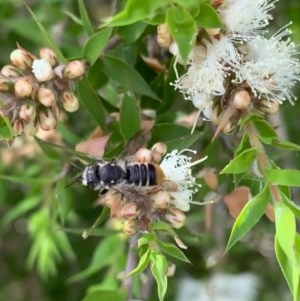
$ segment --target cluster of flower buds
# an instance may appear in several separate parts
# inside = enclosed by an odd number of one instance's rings
[[[169,51],[176,57],[175,62],[188,65],[187,72],[180,76],[175,68],[177,79],[173,84],[183,95],[185,99],[192,101],[203,117],[218,125],[219,131],[229,134],[235,129],[241,117],[251,111],[264,114],[275,114],[279,109],[279,104],[286,100],[292,103],[296,98],[291,90],[300,79],[300,62],[297,56],[299,52],[296,45],[290,40],[291,30],[285,26],[268,39],[265,28],[272,19],[270,12],[275,6],[276,0],[216,0],[211,2],[223,24],[222,28],[217,29],[205,28],[198,28],[194,35],[198,37],[186,63],[180,56],[178,46],[172,39],[166,24],[158,25],[157,43],[162,47],[169,47]]]
[[[191,172],[191,166],[198,164],[202,159],[191,163],[191,158],[186,156],[176,150],[170,153],[166,154],[167,149],[165,144],[158,143],[153,146],[151,150],[144,148],[138,150],[135,155],[132,162],[133,164],[149,163],[155,165],[156,169],[156,175],[159,185],[152,187],[135,187],[136,191],[131,191],[129,197],[126,193],[122,194],[118,191],[111,189],[103,197],[102,202],[110,209],[112,217],[123,221],[123,232],[128,235],[132,235],[138,231],[146,231],[151,227],[151,223],[157,221],[163,221],[169,223],[172,227],[177,229],[182,227],[185,224],[186,218],[184,211],[189,211],[193,195],[197,191],[195,180]]]
[[[85,61],[81,60],[75,60],[65,64],[59,64],[56,54],[51,48],[42,48],[39,52],[39,59],[32,54],[19,46],[18,48],[12,51],[10,55],[11,64],[4,66],[0,72],[0,92],[1,96],[0,111],[4,116],[8,116],[11,122],[13,130],[15,136],[23,134],[28,135],[35,135],[39,128],[47,131],[55,128],[60,109],[61,107],[68,112],[73,112],[77,110],[79,106],[79,101],[73,91],[74,81],[83,77],[85,73],[87,65]]]

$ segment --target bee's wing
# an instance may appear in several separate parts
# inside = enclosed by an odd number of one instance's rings
[[[151,203],[151,201],[146,191],[147,190],[144,190],[139,187],[134,186],[125,184],[118,184],[120,185],[115,185],[111,187],[119,192],[131,202],[141,206],[144,207],[148,207]]]
[[[119,154],[117,158],[118,160],[130,157],[134,155],[140,147],[145,147],[151,138],[151,132],[148,130],[140,130],[129,140],[127,142],[124,147],[124,150]]]

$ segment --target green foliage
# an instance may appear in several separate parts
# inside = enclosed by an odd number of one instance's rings
[[[46,46],[53,47],[61,63],[76,57],[86,59],[89,64],[87,73],[76,85],[76,94],[80,101],[80,110],[73,114],[65,113],[58,122],[57,133],[49,138],[42,137],[24,142],[17,151],[11,148],[13,160],[5,153],[12,140],[12,130],[9,118],[0,116],[0,137],[3,142],[3,155],[0,167],[0,194],[3,243],[4,255],[11,254],[3,273],[3,299],[11,298],[11,291],[4,289],[13,278],[16,286],[20,280],[27,291],[27,283],[39,276],[43,279],[43,285],[32,285],[41,295],[40,300],[118,300],[128,300],[128,292],[122,286],[123,279],[132,279],[132,299],[140,299],[145,278],[154,277],[151,300],[174,300],[181,274],[208,276],[211,254],[224,253],[224,240],[229,236],[226,248],[226,270],[236,271],[255,270],[255,264],[265,267],[260,271],[264,284],[261,300],[281,300],[281,281],[274,266],[270,269],[263,253],[256,247],[263,240],[274,235],[276,258],[295,301],[300,299],[300,237],[296,225],[300,217],[300,206],[296,203],[300,181],[298,119],[299,103],[289,112],[283,108],[283,122],[293,142],[279,138],[275,127],[260,114],[249,114],[238,124],[239,132],[233,138],[223,135],[212,142],[212,127],[204,121],[191,135],[191,124],[187,117],[194,110],[170,84],[176,79],[172,58],[161,48],[158,61],[155,51],[150,50],[148,38],[155,39],[157,24],[166,24],[184,62],[188,61],[189,54],[196,43],[199,28],[222,28],[221,20],[209,0],[177,0],[117,1],[115,15],[103,15],[112,8],[90,1],[49,1],[28,4],[27,11],[19,2],[2,4],[1,62],[7,65],[10,52],[15,48],[16,42],[38,55],[39,48]],[[93,205],[98,197],[97,192],[90,191],[78,183],[69,186],[82,172],[83,165],[79,160],[90,163],[94,160],[73,150],[79,143],[85,141],[98,126],[100,134],[110,135],[109,143],[104,146],[105,158],[115,158],[122,150],[125,143],[145,125],[141,114],[147,109],[154,109],[156,114],[149,147],[159,141],[166,143],[169,152],[173,150],[197,149],[199,156],[210,156],[205,166],[216,174],[217,188],[211,188],[197,166],[194,171],[198,181],[202,186],[196,194],[195,201],[211,200],[211,192],[221,201],[206,208],[191,205],[191,211],[186,213],[187,227],[175,231],[169,224],[160,221],[151,225],[149,231],[141,234],[133,251],[137,264],[124,272],[128,255],[128,239],[118,230],[123,227],[110,218],[110,210],[106,206],[101,210]],[[247,186],[252,194],[233,224],[222,201],[228,193],[241,186]],[[268,206],[275,209],[275,226],[263,218]],[[178,272],[172,277],[168,276],[170,263],[175,263]],[[204,218],[212,221],[212,231],[207,231]],[[14,300],[36,300],[35,295]],[[279,168],[285,165],[285,160],[289,163],[290,169]],[[12,256],[20,259],[17,264],[12,263]],[[216,261],[217,269],[224,268]],[[21,268],[25,261],[27,270]],[[23,244],[17,250],[19,240]],[[73,165],[79,165],[78,171]],[[33,274],[29,281],[25,279]],[[235,244],[242,239],[243,243]]]

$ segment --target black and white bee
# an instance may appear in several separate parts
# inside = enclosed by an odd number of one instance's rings
[[[159,165],[154,163],[143,163],[126,160],[119,160],[106,161],[101,158],[98,158],[95,163],[86,166],[83,171],[81,179],[83,185],[95,190],[99,190],[99,195],[103,195],[112,188],[120,192],[124,195],[127,196],[139,193],[137,188],[146,187],[151,187],[159,185],[163,182],[164,178],[163,172]],[[145,145],[149,138],[143,131],[143,135],[140,133],[132,138],[126,145],[124,150],[119,157],[124,157],[126,158],[134,155],[139,148]]]

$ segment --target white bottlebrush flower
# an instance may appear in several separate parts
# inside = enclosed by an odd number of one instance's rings
[[[160,165],[164,173],[166,180],[174,183],[177,187],[177,191],[168,191],[171,197],[171,203],[179,209],[183,211],[187,211],[189,210],[193,195],[197,190],[195,179],[192,175],[191,167],[201,162],[206,159],[206,157],[191,163],[191,157],[181,154],[185,151],[192,151],[190,150],[184,150],[180,152],[177,150],[173,150],[172,152],[167,154],[164,158]]]
[[[237,65],[239,61],[239,56],[232,42],[227,37],[223,36],[219,40],[212,38],[212,43],[208,41],[205,41],[205,45],[199,45],[195,46],[190,56],[188,72],[174,82],[174,86],[184,93],[187,98],[192,100],[195,93],[201,93],[217,95],[221,95],[225,93],[224,79],[228,74],[232,68],[232,67]]]
[[[291,34],[291,30],[284,27],[269,39],[259,36],[254,38],[248,42],[248,49],[247,53],[244,57],[244,62],[237,71],[237,81],[240,82],[246,81],[250,87],[255,96],[259,98],[263,96],[264,98],[277,100],[280,104],[284,100],[288,100],[292,103],[296,98],[292,92],[292,89],[296,83],[300,81],[300,61],[295,56],[300,53],[297,52],[295,44],[288,38],[284,40],[282,39]]]
[[[227,32],[228,33],[233,35],[235,39],[243,40],[247,40],[252,37],[256,35],[261,29],[268,25],[270,20],[272,20],[272,16],[268,12],[274,8],[274,3],[279,0],[225,0],[219,10],[219,13],[224,24]]]
[[[43,82],[52,79],[54,75],[51,64],[45,59],[37,59],[33,61],[32,66],[32,70],[36,78],[39,82]]]
[[[211,42],[206,40],[204,45],[199,45],[195,46],[190,56],[188,65],[189,65],[187,72],[176,80],[173,84],[184,95],[185,99],[191,100],[199,111],[206,112],[206,115],[210,115],[213,95],[223,95],[225,91],[224,83],[225,79],[236,67],[240,62],[240,58],[237,51],[231,41],[225,35],[218,40],[213,38],[212,37]]]

